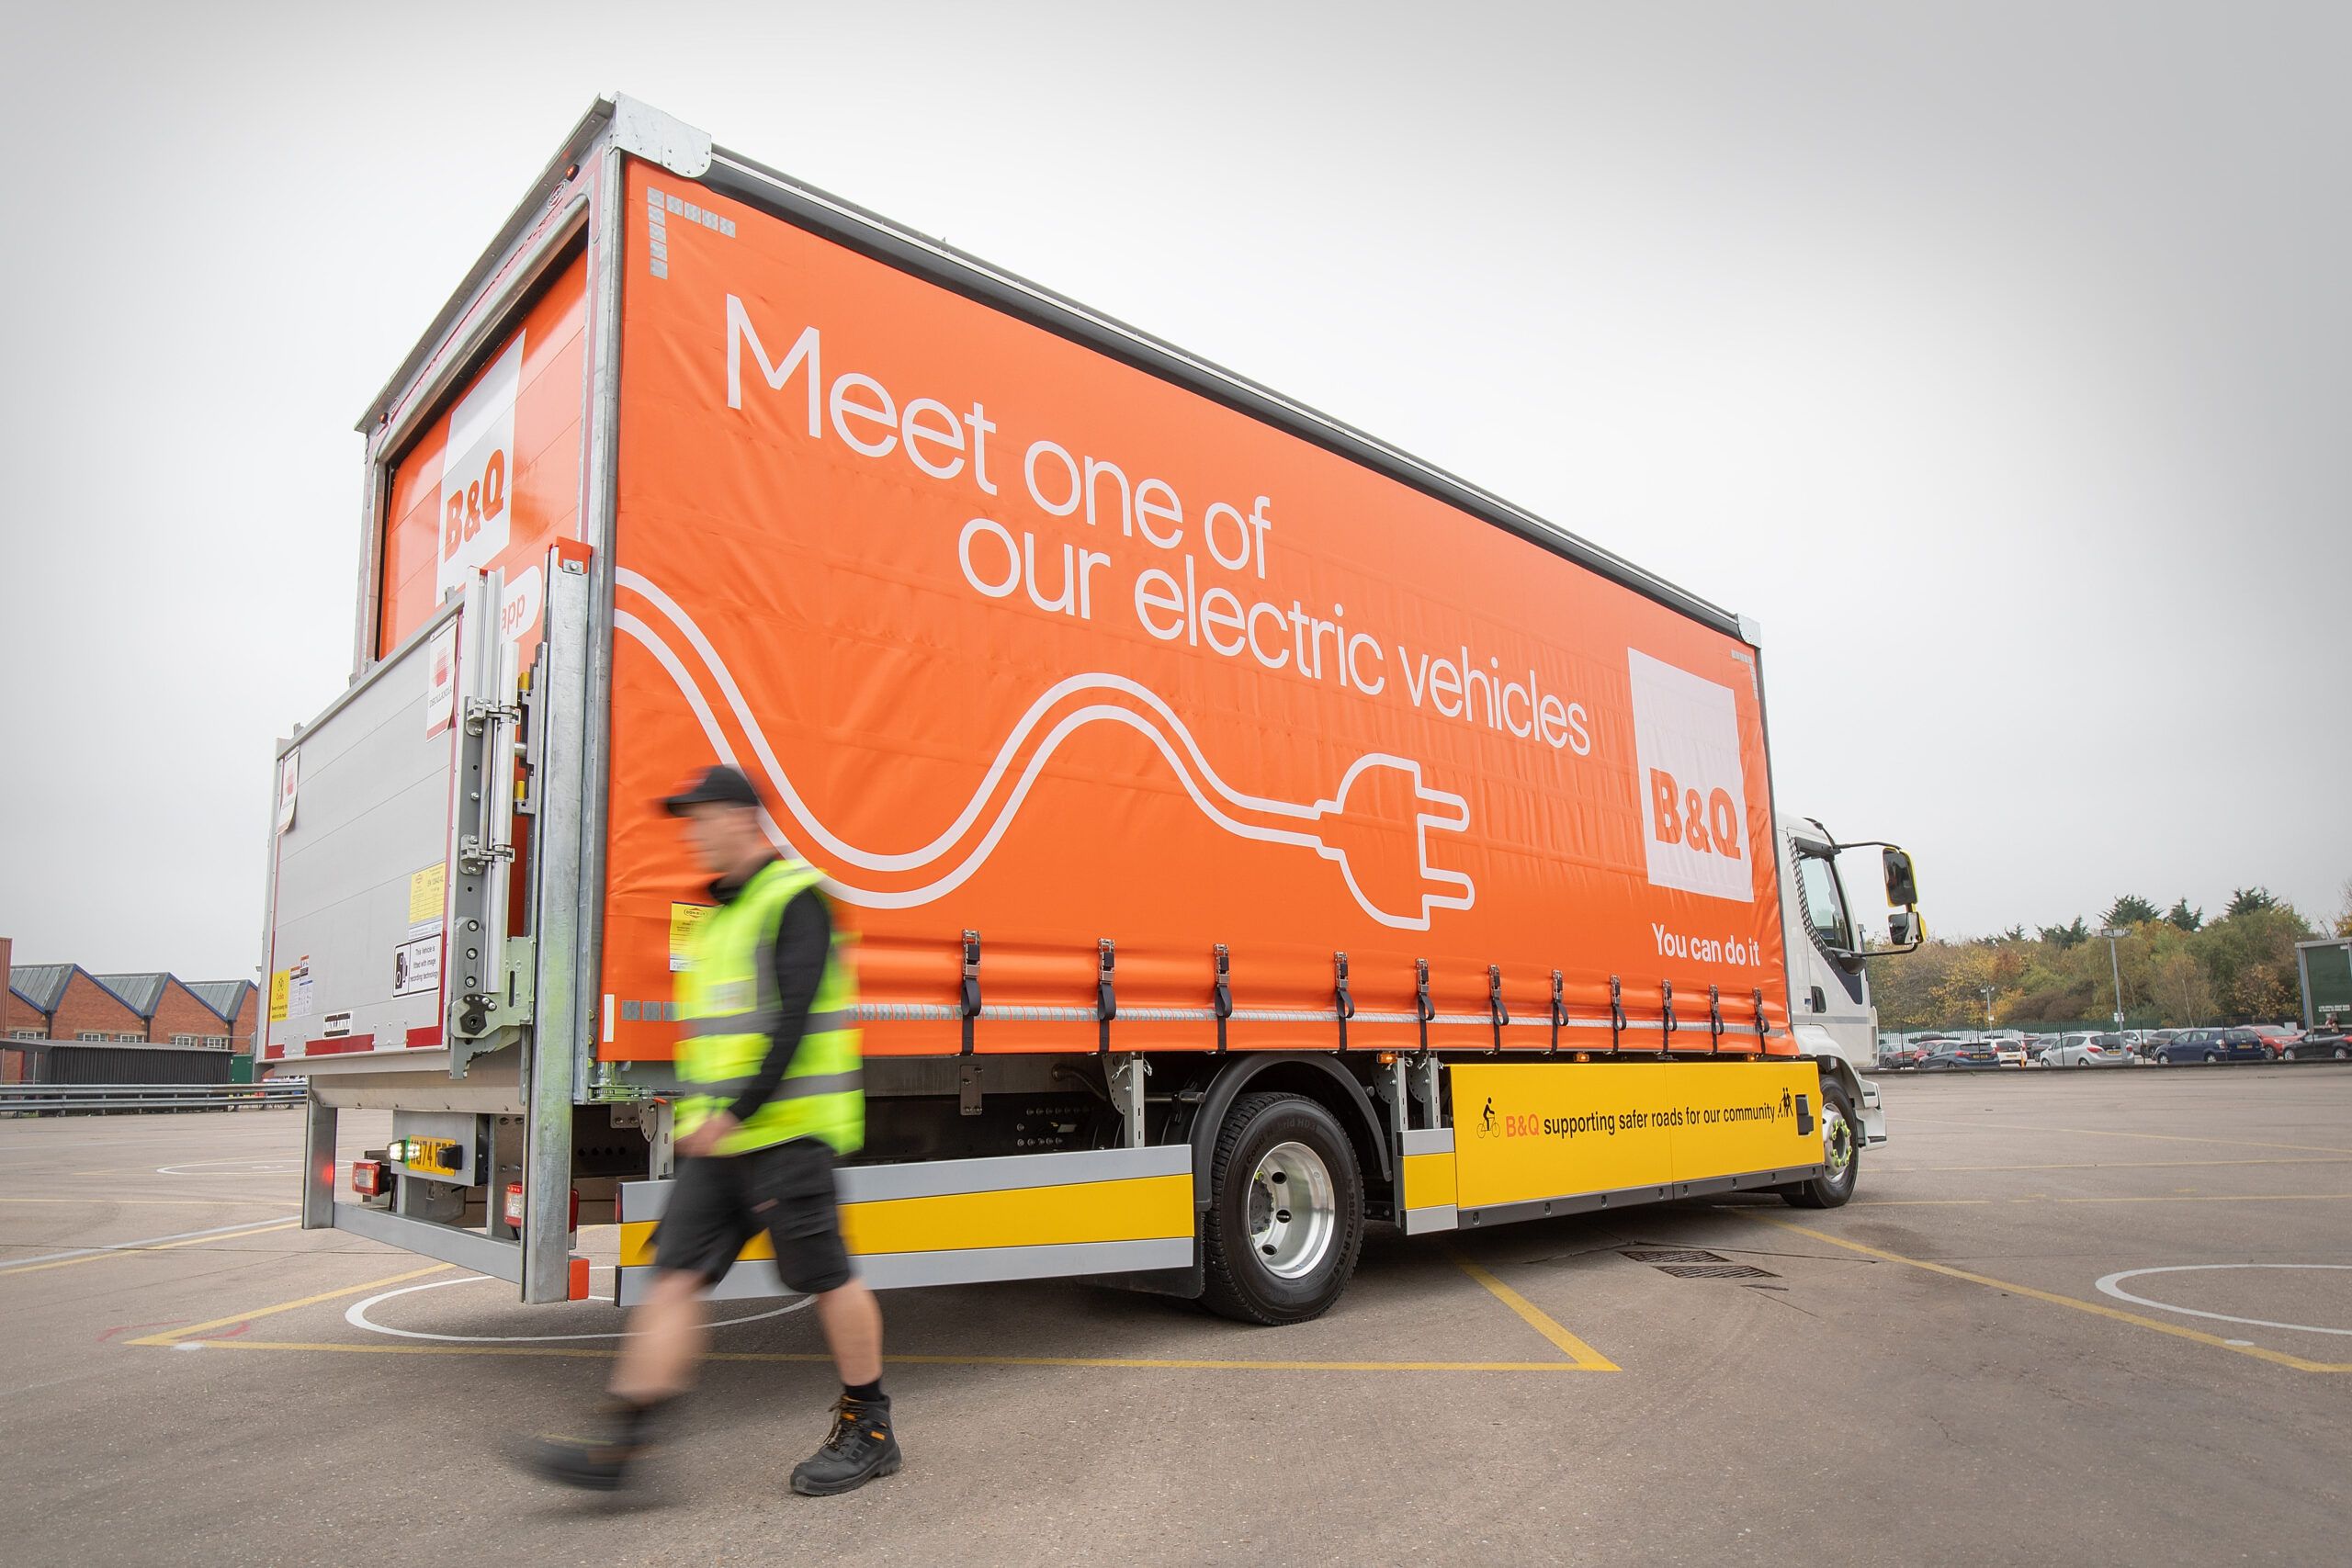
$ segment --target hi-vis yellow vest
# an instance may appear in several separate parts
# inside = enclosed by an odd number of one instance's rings
[[[799,892],[818,886],[821,874],[804,861],[770,862],[733,899],[698,920],[690,937],[690,965],[681,976],[680,994],[684,1025],[676,1060],[689,1093],[678,1107],[674,1133],[683,1137],[731,1103],[758,1072],[769,1051],[777,1011],[771,959],[784,908]],[[821,1138],[842,1156],[863,1145],[864,1119],[856,985],[844,948],[853,940],[835,924],[827,962],[798,1046],[777,1089],[746,1123],[721,1142],[718,1153],[736,1155],[807,1136]]]

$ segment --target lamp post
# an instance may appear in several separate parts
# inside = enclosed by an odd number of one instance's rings
[[[2111,971],[2114,986],[2114,1010],[2112,1015],[2115,1025],[2120,1032],[2124,1021],[2124,1013],[2120,1004],[2120,963],[2117,956],[2117,942],[2123,933],[2111,926],[2098,931],[2098,935],[2109,941]]]
[[[1987,1032],[1994,1028],[1994,1016],[1993,998],[1997,988],[1993,986],[1980,987],[1980,993],[1984,997]]]

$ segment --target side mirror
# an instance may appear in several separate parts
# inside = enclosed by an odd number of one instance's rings
[[[1918,903],[1914,865],[1907,852],[1896,848],[1889,847],[1883,850],[1883,864],[1886,904],[1896,908],[1906,908]]]
[[[1890,944],[1900,947],[1915,945],[1921,941],[1921,919],[1916,909],[1907,909],[1893,913],[1889,919]]]

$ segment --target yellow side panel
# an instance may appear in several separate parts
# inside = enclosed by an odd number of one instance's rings
[[[844,1205],[840,1212],[843,1236],[851,1253],[887,1253],[1190,1236],[1193,1231],[1193,1181],[1188,1174],[1034,1188]]]
[[[1188,1175],[1168,1176],[847,1204],[839,1210],[844,1243],[854,1255],[1191,1236],[1193,1229],[1193,1180]],[[655,1221],[622,1224],[619,1262],[624,1268],[652,1264]],[[748,1243],[739,1256],[749,1260],[774,1258],[770,1238],[763,1231]]]
[[[1762,1064],[1746,1060],[1722,1063],[1575,1064],[1462,1064],[1452,1067],[1458,1203],[1464,1208],[1809,1165],[1822,1159],[1819,1134],[1798,1134],[1793,1097],[1803,1093],[1816,1118],[1821,1109],[1817,1069],[1808,1063]]]
[[[1442,1206],[1455,1203],[1456,1198],[1455,1156],[1450,1152],[1406,1156],[1403,1160],[1404,1193],[1403,1207],[1419,1208]]]

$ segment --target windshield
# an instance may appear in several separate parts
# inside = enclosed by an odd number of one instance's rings
[[[1842,890],[1831,861],[1802,852],[1796,857],[1804,902],[1815,934],[1822,944],[1833,950],[1851,952],[1854,944]]]

